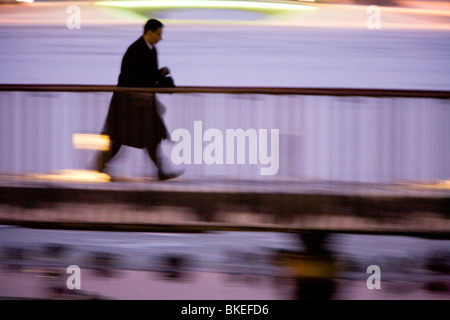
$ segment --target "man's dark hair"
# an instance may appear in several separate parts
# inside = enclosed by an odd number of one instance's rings
[[[163,27],[163,25],[159,20],[155,19],[151,19],[147,21],[144,27],[144,35],[147,31],[156,32],[156,30]]]

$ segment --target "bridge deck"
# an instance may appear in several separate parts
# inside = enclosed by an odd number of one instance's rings
[[[78,181],[72,177],[31,175],[25,176],[0,175],[0,224],[16,225],[40,228],[95,230],[196,232],[208,230],[241,230],[295,232],[303,230],[321,230],[337,232],[397,234],[413,234],[450,239],[450,187],[447,181],[421,182],[401,182],[390,184],[379,184],[327,181],[276,180],[263,182],[222,179],[194,179],[182,178],[163,182],[142,178],[125,178],[110,182]]]

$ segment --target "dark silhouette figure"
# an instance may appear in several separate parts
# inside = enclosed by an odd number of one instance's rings
[[[118,152],[123,145],[147,150],[148,154],[158,170],[158,178],[162,181],[180,176],[181,172],[163,172],[159,146],[163,139],[171,139],[161,116],[158,112],[158,101],[154,93],[142,92],[120,92],[113,93],[105,125],[102,133],[110,136],[110,149],[99,154],[96,165],[99,172],[103,172],[107,164]],[[145,25],[143,35],[129,46],[122,60],[121,69],[117,87],[144,88],[154,88],[160,86],[162,82],[166,87],[170,72],[168,67],[158,68],[158,59],[155,45],[162,40],[163,23],[155,19],[149,19]]]

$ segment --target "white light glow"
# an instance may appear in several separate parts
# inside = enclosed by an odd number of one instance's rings
[[[223,1],[201,0],[169,0],[165,1],[157,0],[152,1],[148,0],[149,1],[107,1],[97,2],[96,5],[130,8],[148,7],[157,8],[206,8],[229,9],[264,9],[287,10],[316,10],[317,8],[297,4],[262,2],[242,1],[229,1],[225,0]],[[306,0],[309,2],[313,2],[316,0]]]

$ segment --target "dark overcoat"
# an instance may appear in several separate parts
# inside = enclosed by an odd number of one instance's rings
[[[109,135],[111,140],[120,144],[138,148],[153,148],[164,139],[168,139],[169,135],[163,120],[157,110],[157,100],[154,93],[120,92],[115,92],[112,97],[104,128],[102,133]],[[152,51],[141,36],[127,50],[122,60],[121,69],[117,87],[150,88],[155,88],[158,81],[161,77],[158,67],[157,53],[155,47]]]

